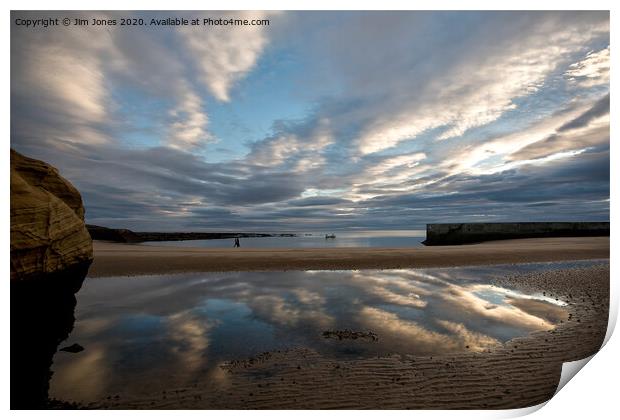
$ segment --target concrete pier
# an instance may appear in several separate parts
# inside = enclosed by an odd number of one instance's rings
[[[610,222],[516,222],[514,223],[461,223],[439,224],[427,224],[427,231],[425,245],[455,245],[488,241],[494,240],[547,237],[571,237],[594,236],[610,236]]]

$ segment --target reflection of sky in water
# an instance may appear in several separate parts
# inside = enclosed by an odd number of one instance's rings
[[[169,384],[186,385],[210,375],[215,380],[226,380],[217,363],[226,360],[250,357],[264,351],[306,346],[327,355],[343,358],[398,354],[430,355],[468,350],[479,351],[535,330],[550,328],[566,316],[562,303],[541,294],[533,296],[489,285],[489,278],[515,273],[587,265],[594,262],[571,262],[458,268],[343,271],[307,271],[232,273],[212,273],[87,279],[77,297],[75,329],[64,344],[80,343],[86,350],[75,354],[60,352],[55,355],[51,385],[51,397],[80,400],[98,399],[107,395],[160,391],[162,377]],[[324,339],[320,334],[327,329],[346,329],[375,332],[379,338],[378,342]]]

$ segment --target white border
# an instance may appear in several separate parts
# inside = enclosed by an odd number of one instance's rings
[[[10,25],[9,10],[200,10],[206,8],[215,10],[462,10],[611,10],[612,80],[618,64],[615,52],[615,2],[598,0],[578,1],[548,1],[536,0],[506,1],[471,0],[466,2],[453,0],[440,0],[411,2],[391,0],[374,1],[362,0],[347,3],[330,0],[299,0],[294,2],[279,0],[227,0],[196,1],[184,0],[167,1],[155,0],[137,0],[130,2],[117,0],[84,2],[63,0],[52,3],[43,1],[11,1],[4,2],[7,6],[2,24],[3,57],[10,58]],[[561,419],[606,418],[617,409],[618,360],[615,355],[620,354],[619,338],[612,336],[602,352],[594,357],[573,380],[542,408],[530,415],[532,419]],[[388,413],[335,411],[317,413],[309,411],[229,411],[225,412],[179,411],[172,413],[160,411],[119,411],[112,413],[101,411],[79,412],[36,412],[37,416],[67,419],[86,415],[98,418],[109,415],[136,418],[165,418],[171,415],[196,418],[210,417],[225,418],[262,418],[290,420],[291,416],[305,418],[354,416],[368,419],[388,414],[391,418],[469,418],[473,419],[514,417],[526,413],[527,409],[514,411],[418,411],[414,412],[392,411]],[[4,257],[3,269],[7,277],[9,273],[10,226],[9,203],[9,157],[8,146],[0,156],[4,180],[2,184],[2,250]],[[4,282],[4,311],[2,319],[5,341],[0,348],[3,374],[0,395],[4,403],[5,410],[9,410],[9,282],[7,278]],[[10,66],[5,63],[2,67],[4,79],[3,88],[4,92],[0,117],[3,123],[5,142],[10,143]],[[611,139],[611,170],[611,214],[617,215],[617,183],[612,181],[618,177],[615,139]],[[611,317],[614,324],[618,311],[618,282],[612,279],[612,298]],[[612,252],[615,261],[616,249],[613,238],[617,237],[618,227],[612,222]],[[9,414],[16,418],[30,418],[33,413],[13,411]],[[612,264],[610,277],[616,280],[618,272]],[[611,116],[615,108],[615,95],[611,94]],[[612,135],[615,123],[612,119]]]

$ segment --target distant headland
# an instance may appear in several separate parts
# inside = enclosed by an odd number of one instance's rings
[[[128,229],[117,229],[87,224],[86,227],[93,240],[99,240],[123,243],[136,243],[156,241],[173,241],[196,240],[224,239],[239,238],[266,237],[294,237],[298,234],[290,233],[263,233],[241,232],[135,232]]]

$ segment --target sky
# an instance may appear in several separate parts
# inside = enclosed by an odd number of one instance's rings
[[[83,195],[87,223],[145,231],[321,231],[339,229],[423,229],[426,223],[522,221],[609,221],[609,12],[385,12],[12,12],[11,45],[11,148],[54,165]],[[59,16],[106,19],[144,18],[147,26],[28,27],[16,25],[16,20]],[[269,26],[149,26],[150,19],[168,17],[269,19]]]

